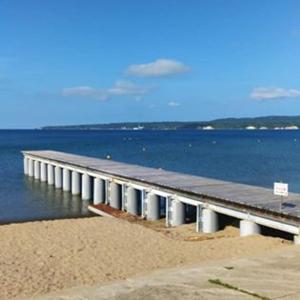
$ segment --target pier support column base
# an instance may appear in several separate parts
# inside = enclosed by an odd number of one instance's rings
[[[41,182],[47,182],[47,164],[45,162],[41,162],[41,172],[40,176],[41,178]]]
[[[151,194],[148,196],[147,209],[147,219],[152,221],[159,220],[160,218],[160,196],[159,196],[155,194]]]
[[[105,201],[105,196],[106,198],[105,191],[105,181],[102,179],[98,178],[94,178],[94,192],[93,203],[96,204],[104,203]]]
[[[71,191],[71,171],[65,168],[63,170],[63,191]]]
[[[206,208],[202,210],[202,229],[203,233],[213,233],[217,231],[218,231],[219,227],[218,220],[218,214],[210,209],[206,209]]]
[[[261,230],[260,225],[257,224],[251,221],[247,220],[241,220],[240,223],[240,235],[241,237],[246,236],[258,234],[260,234]]]
[[[48,185],[54,185],[54,179],[55,181],[54,174],[54,166],[49,164],[47,166],[47,177]]]
[[[72,195],[79,195],[81,191],[80,186],[81,179],[81,175],[77,172],[76,171],[72,171],[72,176],[71,189]]]
[[[33,177],[34,175],[34,161],[31,159],[29,159],[28,162],[28,173],[29,177]]]
[[[34,161],[34,178],[37,180],[41,179],[40,178],[40,162],[38,161]]]
[[[27,175],[28,175],[28,159],[25,155],[23,160],[24,164],[24,174]]]
[[[91,184],[91,178],[88,174],[84,173],[82,176],[82,199],[85,200],[90,200],[91,198],[91,193],[92,189]]]
[[[127,212],[134,215],[138,215],[139,213],[139,206],[140,192],[137,190],[131,187],[128,187],[127,192]]]
[[[121,208],[121,203],[122,191],[122,187],[121,185],[114,182],[111,182],[110,185],[110,206],[112,207],[120,210]]]
[[[177,226],[185,224],[185,204],[179,201],[175,200],[173,201],[172,202],[172,226]]]
[[[300,235],[294,235],[294,244],[296,245],[300,245]]]
[[[61,167],[57,166],[55,168],[55,187],[58,189],[62,188],[62,171]]]

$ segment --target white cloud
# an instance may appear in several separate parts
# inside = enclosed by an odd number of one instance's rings
[[[79,96],[86,97],[97,98],[103,100],[104,100],[107,98],[105,92],[102,90],[87,86],[77,86],[79,87],[64,88],[62,92],[62,95],[65,96]]]
[[[62,92],[62,96],[78,96],[92,98],[100,100],[106,100],[112,97],[129,96],[133,96],[137,99],[141,99],[141,97],[149,92],[151,88],[139,86],[129,81],[120,80],[115,83],[113,87],[101,89],[102,88],[96,88],[88,86],[81,86],[68,88],[64,88]]]
[[[176,107],[180,106],[180,103],[172,101],[170,101],[169,103],[168,101],[168,106],[172,107]]]
[[[144,64],[137,64],[131,65],[127,68],[126,72],[127,74],[142,77],[154,77],[174,75],[174,74],[183,73],[190,71],[190,67],[178,61],[169,59],[157,59],[156,61]]]
[[[289,98],[293,98],[300,97],[300,90],[292,89],[287,89],[275,87],[258,87],[260,88],[255,88],[252,92],[250,96],[252,99],[259,100],[271,100]]]

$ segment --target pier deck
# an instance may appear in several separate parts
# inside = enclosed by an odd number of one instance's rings
[[[195,176],[180,173],[128,164],[114,161],[83,156],[54,151],[24,151],[23,154],[34,158],[43,159],[64,165],[70,165],[88,171],[103,174],[116,179],[120,179],[147,186],[154,187],[157,189],[175,194],[180,196],[193,198],[191,199],[215,204],[249,213],[253,212],[257,215],[281,221],[289,224],[300,225],[300,194],[291,193],[284,200],[281,207],[281,198],[273,195],[273,190],[254,186]]]

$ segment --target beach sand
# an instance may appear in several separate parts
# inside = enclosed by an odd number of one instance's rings
[[[213,235],[195,234],[194,225],[187,225],[178,228],[161,230],[159,225],[151,228],[114,218],[94,217],[92,218],[34,222],[19,224],[4,225],[0,227],[0,299],[11,299],[19,297],[28,297],[82,285],[91,285],[129,278],[133,276],[144,275],[155,270],[217,260],[247,257],[269,252],[273,249],[278,249],[291,246],[290,242],[277,238],[254,236],[243,238],[238,237],[238,229],[230,227]]]

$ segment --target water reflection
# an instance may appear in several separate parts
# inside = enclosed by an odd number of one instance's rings
[[[72,195],[70,192],[65,192],[61,189],[56,189],[54,186],[29,177],[24,177],[23,181],[26,194],[26,207],[28,207],[28,211],[23,209],[22,215],[17,218],[19,219],[13,221],[43,220],[50,219],[73,218],[93,215],[88,210],[89,201],[82,201],[81,197]],[[4,220],[0,223],[9,223],[11,220]]]

